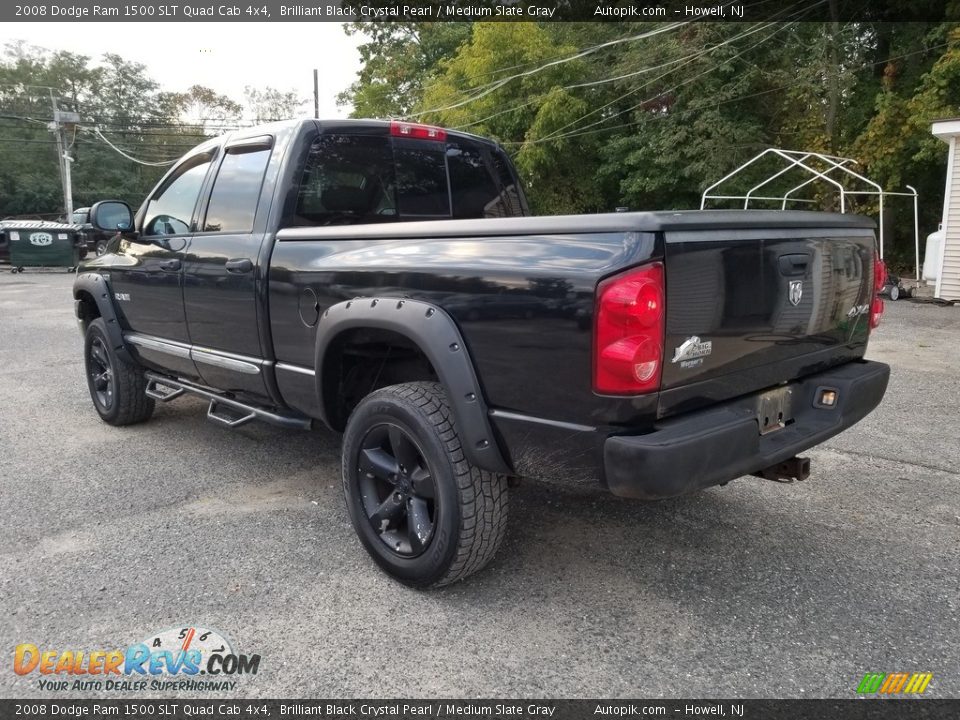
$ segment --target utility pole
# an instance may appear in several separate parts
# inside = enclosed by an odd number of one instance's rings
[[[315,118],[319,120],[319,90],[318,73],[318,69],[314,68],[313,72],[314,94],[314,106]]]
[[[50,95],[53,117],[53,122],[48,125],[48,129],[55,134],[62,186],[66,219],[68,223],[73,213],[71,166],[73,159],[69,156],[64,129],[68,125],[73,126],[75,132],[79,117],[77,113],[59,111],[56,98],[51,88]]]

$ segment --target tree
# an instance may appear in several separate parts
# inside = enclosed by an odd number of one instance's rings
[[[517,166],[524,180],[531,203],[540,213],[575,212],[598,209],[601,199],[595,182],[596,152],[584,152],[584,143],[553,141],[551,137],[588,110],[587,102],[566,87],[586,70],[578,61],[548,65],[551,61],[574,54],[575,47],[557,42],[547,27],[531,23],[478,22],[473,25],[470,40],[460,46],[451,58],[438,64],[436,77],[423,89],[423,97],[412,116],[422,120],[495,138],[517,151]]]
[[[198,127],[209,128],[215,131],[227,124],[239,122],[243,109],[241,105],[228,97],[202,85],[193,85],[185,92],[163,93],[163,101],[166,105],[165,114],[175,116],[187,124]]]
[[[439,62],[452,56],[460,45],[471,36],[471,23],[442,22],[438,23],[396,22],[379,23],[356,22],[344,25],[348,34],[365,33],[370,39],[359,47],[362,65],[357,79],[349,88],[338,95],[338,104],[353,106],[352,117],[380,118],[401,117],[409,113],[422,99],[424,87],[430,84]]]
[[[305,101],[294,90],[282,91],[269,86],[262,89],[257,89],[247,85],[244,92],[246,100],[245,107],[247,114],[251,116],[256,123],[260,123],[293,118],[299,116]]]

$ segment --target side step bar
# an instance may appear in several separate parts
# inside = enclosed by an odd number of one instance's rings
[[[174,379],[150,372],[144,374],[148,381],[145,395],[162,402],[168,402],[186,393],[198,396],[209,401],[207,417],[212,421],[230,428],[237,428],[253,420],[259,420],[274,425],[286,428],[308,430],[312,428],[312,419],[305,416],[290,414],[282,414],[238,401],[184,380]]]

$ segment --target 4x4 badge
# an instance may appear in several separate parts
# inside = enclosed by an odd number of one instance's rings
[[[803,285],[801,280],[795,280],[789,282],[789,299],[792,305],[797,306],[801,302],[803,291]]]

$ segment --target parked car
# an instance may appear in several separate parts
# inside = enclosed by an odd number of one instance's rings
[[[101,230],[94,227],[90,221],[90,207],[84,207],[74,210],[70,220],[71,223],[78,226],[82,229],[84,242],[88,251],[98,256],[103,255],[107,250],[108,245],[117,235],[116,228],[112,231],[108,230]]]
[[[621,497],[652,499],[676,496],[752,474],[773,479],[805,478],[810,462],[798,454],[855,424],[880,403],[890,368],[864,359],[867,342],[884,309],[875,294],[885,274],[876,253],[873,221],[853,215],[764,211],[631,212],[577,216],[529,217],[520,182],[506,154],[495,143],[472,135],[402,122],[301,120],[244,130],[200,144],[172,167],[136,213],[117,200],[94,204],[89,220],[99,231],[126,233],[106,254],[86,262],[73,288],[92,405],[105,422],[122,427],[149,419],[156,405],[189,393],[209,401],[208,418],[229,428],[257,419],[300,430],[319,424],[343,434],[342,479],[349,517],[366,550],[388,574],[415,587],[436,587],[464,578],[489,563],[505,535],[509,483],[520,477],[592,482]]]

